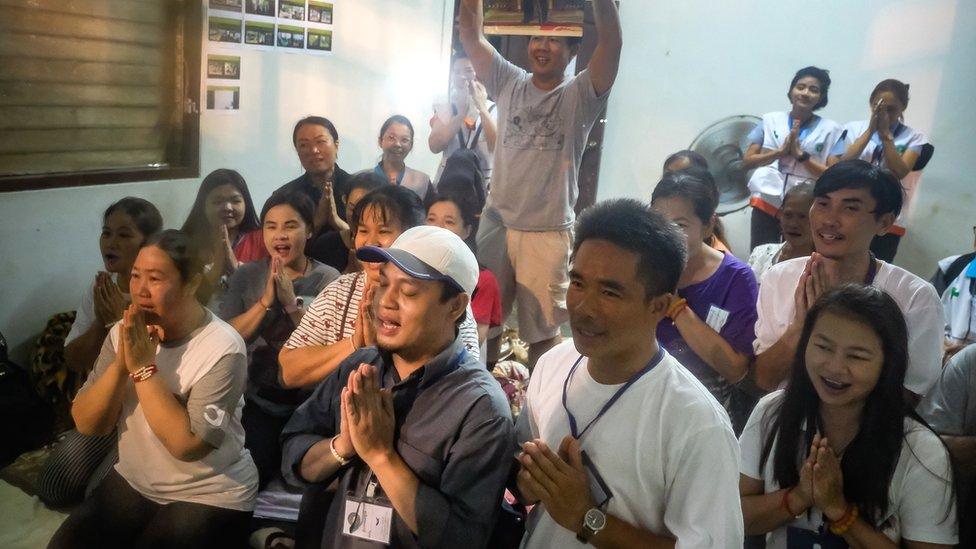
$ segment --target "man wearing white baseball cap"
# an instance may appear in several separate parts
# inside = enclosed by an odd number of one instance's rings
[[[507,401],[498,383],[464,347],[455,328],[462,319],[478,278],[478,263],[466,244],[449,230],[422,225],[405,231],[389,248],[363,247],[356,254],[362,261],[384,263],[369,315],[376,328],[377,347],[360,348],[340,365],[296,411],[283,431],[283,475],[297,485],[338,481],[338,489],[327,509],[303,505],[298,528],[326,515],[322,538],[311,543],[321,547],[486,547],[497,516],[515,442],[513,424]]]

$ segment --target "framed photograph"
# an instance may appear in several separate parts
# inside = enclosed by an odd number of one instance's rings
[[[242,0],[209,0],[209,8],[212,10],[220,10],[240,13],[242,10]]]
[[[489,34],[520,35],[536,35],[540,34],[576,37],[582,36],[585,0],[484,0],[484,33]]]

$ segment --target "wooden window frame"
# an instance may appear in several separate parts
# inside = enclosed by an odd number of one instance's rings
[[[202,3],[196,0],[182,0],[182,9],[173,11],[172,29],[179,23],[183,29],[177,47],[182,50],[180,57],[183,70],[183,101],[181,145],[179,155],[170,166],[110,169],[0,176],[0,192],[5,192],[88,186],[119,183],[191,178],[199,177],[200,170],[200,134],[202,31]]]

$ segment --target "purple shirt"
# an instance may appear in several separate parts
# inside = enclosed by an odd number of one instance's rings
[[[748,265],[730,254],[726,253],[720,266],[708,279],[678,290],[678,295],[686,299],[691,310],[720,334],[737,352],[753,356],[754,329],[757,318],[758,287],[754,274]],[[670,319],[666,318],[659,323],[656,333],[658,340],[672,356],[696,376],[723,405],[728,408],[732,385],[703,361],[690,347],[679,333]]]

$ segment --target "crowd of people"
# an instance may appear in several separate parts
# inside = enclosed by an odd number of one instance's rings
[[[581,46],[578,38],[535,36],[528,41],[528,72],[505,60],[483,36],[482,0],[461,0],[460,51],[452,61],[451,96],[432,116],[429,148],[444,157],[434,178],[406,164],[416,136],[410,119],[391,115],[378,132],[378,164],[350,174],[338,167],[339,130],[325,116],[299,119],[290,138],[305,173],[275,190],[258,210],[242,175],[229,168],[207,174],[179,231],[150,202],[127,196],[106,208],[99,243],[104,268],[85,289],[64,348],[65,365],[84,380],[70,408],[75,428],[62,436],[41,474],[37,490],[46,504],[74,509],[50,542],[50,547],[247,547],[257,494],[281,483],[303,493],[295,528],[257,541],[259,547],[566,547],[580,543],[603,547],[946,547],[973,542],[976,465],[976,346],[976,260],[971,253],[945,259],[931,282],[892,264],[918,172],[931,154],[925,136],[902,123],[909,87],[897,80],[882,80],[869,96],[870,119],[842,126],[813,113],[827,104],[830,74],[817,66],[798,70],[789,88],[790,111],[768,113],[750,135],[742,164],[752,171],[751,252],[746,262],[734,256],[718,215],[719,193],[706,159],[691,150],[671,154],[648,200],[616,199],[596,203],[576,218],[577,175],[589,132],[607,103],[623,45],[615,2],[595,0],[596,46],[587,66],[573,77],[564,73]],[[512,396],[495,368],[506,322],[527,345],[528,388]]]

